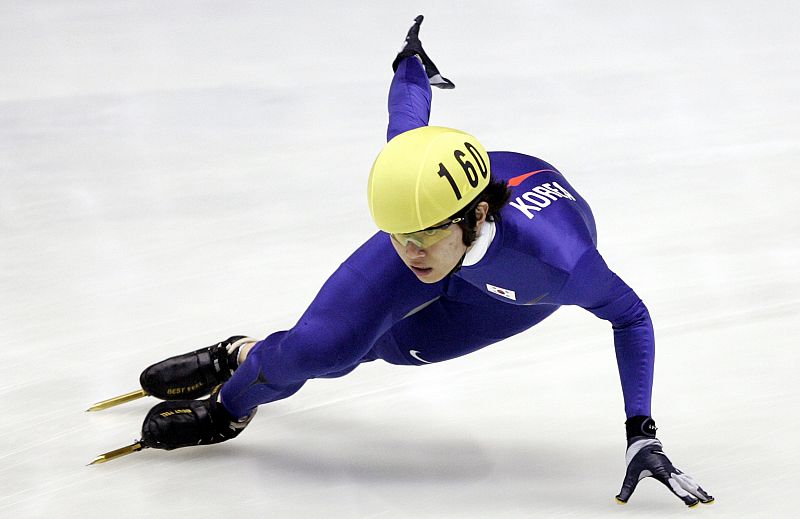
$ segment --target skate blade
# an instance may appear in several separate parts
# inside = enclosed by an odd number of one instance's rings
[[[107,452],[98,456],[91,462],[87,465],[101,464],[135,452],[137,452],[145,448],[143,444],[139,441],[136,441],[135,443],[118,449]]]
[[[144,390],[141,389],[115,397],[96,403],[86,410],[88,412],[92,412],[102,410],[144,397],[149,395]]]

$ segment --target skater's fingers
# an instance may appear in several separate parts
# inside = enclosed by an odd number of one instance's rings
[[[653,476],[663,484],[688,506],[692,507],[698,504],[701,501],[682,487],[678,480],[673,476],[677,475],[672,473],[669,477],[661,475]]]
[[[635,474],[633,470],[629,466],[620,492],[616,497],[617,501],[622,504],[627,503],[627,502],[635,490],[640,480],[650,475],[649,471],[643,471],[639,474]]]
[[[687,474],[678,472],[680,473],[672,474],[672,476],[682,488],[700,500],[703,504],[711,504],[715,499],[705,491],[699,485],[692,477]]]

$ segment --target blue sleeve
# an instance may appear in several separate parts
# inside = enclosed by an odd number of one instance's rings
[[[610,270],[597,250],[593,248],[583,255],[574,268],[562,294],[576,304],[586,309],[598,317],[611,322],[614,335],[615,350],[625,403],[625,410],[628,417],[639,415],[650,416],[655,352],[653,325],[648,310],[640,298],[626,283]]]
[[[428,125],[430,113],[432,95],[429,80],[422,65],[418,59],[412,56],[401,61],[396,71],[390,87],[388,102],[389,116],[389,122],[387,132],[387,142],[397,135],[409,130]]]

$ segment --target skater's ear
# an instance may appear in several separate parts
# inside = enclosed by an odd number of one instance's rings
[[[481,201],[475,208],[475,213],[476,225],[479,226],[483,224],[486,220],[488,215],[489,208],[489,204],[485,201]]]

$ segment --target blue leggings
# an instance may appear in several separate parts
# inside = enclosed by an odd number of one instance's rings
[[[378,359],[397,365],[419,365],[444,361],[470,353],[532,327],[554,312],[558,305],[513,305],[491,298],[454,275],[434,285],[426,285],[418,281],[397,256],[385,235],[379,233],[348,259],[326,283],[302,318],[292,329],[272,334],[255,346],[222,391],[222,403],[236,417],[244,416],[258,405],[285,398],[295,393],[310,378],[336,378],[351,372],[360,364]]]
[[[422,310],[401,320],[380,337],[362,361],[378,359],[397,365],[418,365],[445,361],[465,355],[519,333],[535,325],[558,309],[557,305],[518,306],[504,303],[489,297],[473,289],[478,297],[475,301],[454,300],[443,297],[435,301]]]

